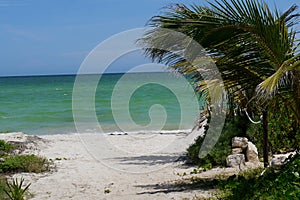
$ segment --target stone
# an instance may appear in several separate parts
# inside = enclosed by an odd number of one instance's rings
[[[291,155],[293,156],[297,153],[295,152],[288,152],[290,153],[283,154],[279,154],[273,155],[273,157],[271,161],[270,162],[270,167],[271,167],[276,170],[280,169],[281,167]]]
[[[248,145],[248,139],[244,137],[236,137],[232,138],[232,148],[242,148],[242,150],[246,150],[246,149]]]
[[[248,142],[248,144],[246,152],[246,160],[249,162],[259,162],[258,153],[257,147],[251,142]]]
[[[5,159],[4,158],[0,158],[0,162],[5,162]]]
[[[245,164],[245,155],[243,154],[233,154],[235,155],[230,155],[226,158],[226,162],[227,166],[232,167],[240,167],[240,166]]]
[[[233,148],[231,154],[241,154],[243,152],[242,148]]]

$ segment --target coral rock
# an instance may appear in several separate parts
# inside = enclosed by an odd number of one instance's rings
[[[275,169],[280,169],[281,167],[291,155],[292,158],[296,153],[297,152],[289,152],[291,153],[281,154],[273,155],[273,157],[271,161],[270,160],[270,165],[273,169],[277,170]]]
[[[234,137],[232,140],[232,148],[242,148],[243,150],[247,150],[246,149],[248,145],[248,139],[244,137]]]
[[[243,154],[233,154],[235,155],[230,155],[226,158],[226,162],[227,166],[232,167],[240,167],[240,166],[245,164],[245,155]]]
[[[231,154],[241,154],[243,152],[242,148],[233,148]]]
[[[251,142],[248,142],[248,146],[246,152],[246,158],[248,162],[259,162],[257,147]]]

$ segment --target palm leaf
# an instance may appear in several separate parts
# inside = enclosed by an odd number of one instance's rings
[[[250,104],[244,102],[257,97],[259,103],[266,103],[268,99],[273,98],[283,89],[289,92],[295,91],[296,84],[298,76],[295,76],[295,70],[299,70],[298,56],[296,54],[299,44],[296,40],[297,32],[292,28],[297,22],[299,14],[295,13],[297,6],[293,5],[285,12],[281,14],[277,9],[273,13],[264,1],[252,0],[239,1],[239,0],[216,0],[209,3],[210,7],[198,6],[194,5],[190,7],[178,4],[170,8],[170,10],[162,15],[153,17],[148,24],[154,28],[143,37],[140,41],[145,48],[145,54],[154,60],[162,63],[166,63],[178,72],[192,76],[198,92],[206,94],[208,89],[212,90],[217,85],[214,83],[222,84],[216,80],[215,71],[210,71],[201,61],[195,65],[187,62],[182,57],[172,54],[170,50],[175,51],[185,51],[187,46],[192,49],[185,41],[167,41],[172,37],[168,34],[162,33],[160,28],[172,30],[185,34],[202,45],[206,51],[206,56],[210,56],[214,61],[218,68],[223,80],[223,84],[229,93],[227,98],[233,98],[241,108]],[[210,80],[204,80],[199,74],[206,72],[210,74]],[[290,105],[295,105],[296,100],[290,100]],[[159,44],[163,47],[161,49],[153,48]],[[197,60],[197,55],[192,59]]]

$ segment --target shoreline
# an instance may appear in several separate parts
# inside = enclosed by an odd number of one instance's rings
[[[187,135],[191,133],[194,130],[192,129],[170,129],[166,130],[147,130],[129,131],[125,131],[127,132],[122,131],[118,131],[102,132],[90,132],[88,131],[81,133],[75,131],[73,132],[67,132],[51,134],[33,134],[26,132],[20,132],[20,133],[24,133],[28,135],[41,137],[45,136],[60,135],[101,135],[141,135],[154,134],[152,135],[159,134],[163,135],[168,134],[183,134]],[[1,133],[0,131],[0,135],[3,134],[15,133],[19,133],[19,130],[18,132],[13,132]]]

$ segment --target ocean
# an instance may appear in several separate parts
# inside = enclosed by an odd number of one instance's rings
[[[133,74],[126,74],[127,79],[122,79],[125,74],[103,74],[98,82],[93,105],[89,106],[74,107],[73,96],[74,82],[76,79],[76,75],[31,76],[15,77],[0,77],[0,132],[24,132],[28,134],[38,135],[61,134],[70,134],[75,133],[79,130],[75,127],[73,112],[76,109],[76,116],[80,121],[80,132],[99,132],[99,130],[89,116],[92,112],[88,109],[93,109],[98,121],[97,122],[103,133],[135,132],[173,132],[184,131],[192,129],[199,110],[193,103],[196,100],[200,108],[203,103],[198,101],[197,96],[189,88],[188,84],[184,83],[176,75],[168,73],[137,73]],[[94,82],[89,81],[100,75],[80,75],[85,77],[80,93],[82,98],[76,97],[78,101],[85,105],[85,92],[88,92]],[[144,83],[136,86],[134,86],[138,83]],[[176,92],[171,88],[176,88]]]

